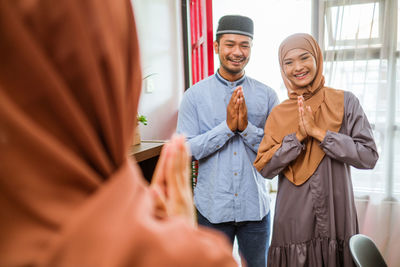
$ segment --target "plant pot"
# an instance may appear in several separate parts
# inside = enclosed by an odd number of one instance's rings
[[[141,128],[137,126],[135,132],[134,138],[133,141],[133,145],[139,145],[141,142],[140,129]]]

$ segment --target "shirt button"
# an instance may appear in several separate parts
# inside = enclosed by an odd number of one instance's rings
[[[219,148],[221,146],[217,145],[216,148]]]
[[[237,153],[235,152],[232,154],[237,155]]]
[[[232,134],[228,133],[227,136],[230,137],[231,135]]]
[[[245,133],[244,135],[246,138],[247,134],[247,133]]]
[[[237,173],[235,171],[234,175],[237,176]]]
[[[256,144],[252,144],[253,148],[255,145]]]
[[[235,194],[236,198],[238,195],[236,192]]]

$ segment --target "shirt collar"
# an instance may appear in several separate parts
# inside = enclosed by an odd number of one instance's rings
[[[225,79],[219,74],[218,69],[215,75],[218,81],[219,81],[225,85],[231,87],[236,87],[240,85],[245,81],[246,77],[246,75],[242,75],[244,76],[239,79],[240,80],[233,81],[229,81]]]

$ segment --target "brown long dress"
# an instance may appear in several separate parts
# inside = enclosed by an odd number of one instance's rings
[[[328,131],[320,146],[326,154],[314,173],[304,184],[297,186],[292,183],[282,174],[282,170],[299,155],[303,147],[294,134],[287,135],[283,140],[282,145],[267,164],[261,171],[262,176],[272,178],[279,173],[279,180],[274,219],[272,239],[268,256],[268,266],[280,267],[291,266],[354,266],[348,245],[349,238],[358,232],[358,226],[350,172],[350,166],[363,169],[373,168],[378,158],[376,146],[374,142],[370,125],[356,97],[351,92],[344,92],[344,115],[340,132],[336,133]]]
[[[141,75],[137,37],[130,0],[22,0],[18,1],[0,0],[0,266],[207,266],[235,266],[231,247],[223,237],[212,231],[196,229],[180,219],[172,218],[161,220],[155,218],[153,200],[136,164],[126,156],[132,138],[141,87]]]

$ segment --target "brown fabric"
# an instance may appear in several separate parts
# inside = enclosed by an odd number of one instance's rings
[[[298,127],[298,115],[297,96],[303,95],[305,102],[305,106],[310,106],[313,112],[316,124],[323,129],[338,132],[341,126],[343,115],[343,91],[333,89],[324,87],[323,66],[322,54],[320,48],[314,38],[307,34],[296,34],[290,36],[283,41],[279,49],[279,57],[282,77],[287,88],[289,99],[274,108],[267,119],[264,137],[260,145],[254,165],[259,172],[268,163],[274,154],[280,147],[283,139],[286,135],[297,132]],[[283,71],[283,60],[288,51],[298,48],[304,49],[311,53],[316,60],[317,70],[316,76],[311,84],[304,88],[298,88],[290,82]],[[304,141],[305,149],[284,171],[284,175],[293,183],[297,185],[303,184],[315,171],[325,154],[319,146],[320,142],[317,140],[309,137]]]
[[[195,229],[179,219],[170,218],[160,221],[153,216],[153,201],[136,164],[127,158],[127,152],[132,138],[141,85],[138,43],[130,0],[81,1],[63,0],[26,0],[16,1],[0,0],[0,219],[0,266],[235,266],[227,240],[213,232]]]

